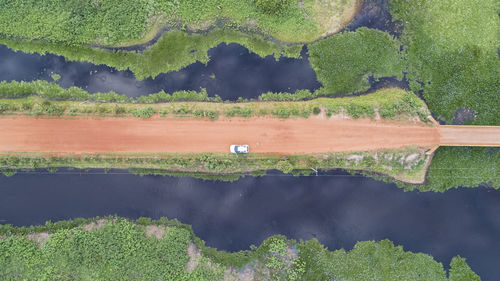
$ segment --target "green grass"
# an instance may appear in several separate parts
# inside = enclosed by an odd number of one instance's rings
[[[348,93],[361,92],[369,89],[368,76],[373,76],[375,78],[395,76],[401,80],[403,76],[403,64],[399,50],[399,41],[393,38],[387,33],[377,30],[365,28],[360,28],[355,32],[349,32],[338,34],[326,39],[318,41],[308,46],[310,58],[310,62],[317,75],[318,81],[322,83],[323,87],[320,91],[322,94],[333,95],[343,93]]]
[[[413,1],[395,0],[391,2],[391,12],[394,18],[403,22],[404,28],[402,39],[408,70],[408,76],[412,90],[417,91],[423,88],[423,94],[431,111],[447,123],[452,123],[455,111],[460,108],[469,108],[479,115],[473,124],[500,125],[500,100],[498,96],[498,90],[500,83],[500,61],[497,53],[500,42],[500,19],[498,15],[500,11],[499,2],[494,0],[417,0]]]
[[[371,280],[375,275],[385,280],[391,280],[395,275],[405,280],[426,280],[475,281],[480,279],[469,267],[462,257],[454,257],[451,263],[449,280],[442,264],[425,254],[405,252],[401,246],[396,246],[388,240],[358,242],[351,251],[339,250],[329,251],[315,239],[299,243],[282,236],[273,236],[268,238],[258,247],[252,246],[250,250],[230,253],[206,247],[201,239],[195,236],[191,227],[174,220],[163,218],[157,221],[146,218],[140,218],[136,221],[115,217],[108,217],[104,219],[77,219],[73,221],[48,222],[41,226],[22,227],[0,226],[0,277],[4,280],[99,280],[223,280],[226,267],[232,267],[237,272],[244,266],[250,267],[254,274],[268,280]],[[190,259],[187,250],[191,242],[202,252],[197,266],[191,271],[187,270],[186,265]],[[160,239],[146,234],[148,227],[165,230]],[[49,234],[48,240],[36,242],[34,236],[43,231]],[[83,227],[96,222],[101,222],[102,227],[87,230]]]

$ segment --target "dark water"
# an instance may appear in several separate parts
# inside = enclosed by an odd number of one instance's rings
[[[64,88],[75,86],[85,89],[91,93],[112,91],[132,97],[155,93],[163,90],[168,93],[180,90],[198,90],[205,87],[210,96],[220,95],[223,100],[235,100],[241,97],[250,99],[268,91],[277,92],[294,92],[298,89],[304,89],[315,90],[322,85],[317,81],[315,73],[309,64],[306,47],[302,51],[302,59],[281,58],[278,62],[271,56],[262,58],[240,45],[236,44],[223,44],[207,51],[211,59],[206,65],[199,62],[190,65],[178,71],[161,74],[154,79],[150,78],[140,81],[136,80],[134,74],[130,71],[119,71],[109,66],[87,63],[66,61],[64,57],[49,54],[43,56],[36,54],[27,54],[10,50],[6,46],[0,45],[0,81],[24,81],[43,80],[52,81],[51,74],[56,73],[62,76],[57,83]]]
[[[388,0],[363,0],[362,6],[359,11],[350,23],[346,26],[345,30],[350,31],[354,31],[361,27],[366,27],[383,31],[385,31],[395,36],[400,36],[402,31],[403,26],[398,22],[393,20],[390,11]]]
[[[471,267],[485,280],[500,280],[500,270],[498,266],[500,255],[500,192],[483,188],[452,190],[443,194],[431,193],[405,192],[393,185],[358,176],[350,176],[341,172],[335,172],[326,176],[298,178],[276,174],[259,178],[247,177],[233,183],[213,182],[194,179],[153,176],[141,177],[113,170],[110,174],[95,174],[100,170],[93,170],[88,174],[65,170],[57,174],[20,174],[10,178],[0,176],[0,221],[17,225],[41,224],[50,219],[54,221],[79,217],[90,217],[114,214],[131,218],[145,217],[158,218],[162,216],[173,218],[192,225],[195,233],[211,246],[231,251],[246,249],[252,244],[258,245],[267,237],[274,234],[282,234],[295,239],[309,239],[316,237],[330,249],[351,249],[357,241],[389,239],[411,251],[430,254],[447,267],[452,257],[458,254],[466,258]]]

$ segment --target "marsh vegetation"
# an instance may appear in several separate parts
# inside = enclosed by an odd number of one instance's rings
[[[260,246],[234,253],[230,253],[206,247],[201,239],[195,236],[190,226],[184,225],[175,220],[162,219],[155,221],[145,218],[132,221],[117,217],[110,217],[103,219],[78,219],[74,221],[64,221],[26,228],[17,228],[9,226],[0,226],[0,276],[4,279],[52,279],[55,275],[60,280],[84,280],[90,276],[95,279],[114,280],[149,280],[153,279],[172,280],[235,280],[244,276],[257,280],[317,280],[341,278],[364,279],[373,279],[374,275],[383,280],[396,276],[407,279],[464,281],[479,280],[479,276],[472,271],[463,258],[456,256],[450,263],[449,278],[441,263],[436,262],[431,256],[420,253],[416,254],[404,251],[402,246],[395,246],[390,240],[358,242],[350,252],[343,249],[331,251],[327,249],[315,239],[297,242],[282,236],[272,236],[265,240]]]

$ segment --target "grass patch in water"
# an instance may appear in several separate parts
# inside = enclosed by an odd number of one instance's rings
[[[318,81],[322,83],[323,88],[318,91],[322,94],[331,95],[346,93],[362,92],[369,89],[368,77],[372,76],[375,78],[396,76],[398,79],[402,79],[404,67],[399,50],[399,42],[388,34],[379,30],[369,29],[363,27],[354,32],[348,32],[335,35],[331,37],[314,43],[308,46],[310,59],[310,62],[317,75]]]

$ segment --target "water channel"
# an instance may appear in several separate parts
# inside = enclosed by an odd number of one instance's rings
[[[500,280],[498,265],[500,258],[500,192],[483,188],[451,190],[444,193],[433,193],[405,192],[394,185],[359,176],[353,176],[338,171],[311,177],[294,177],[276,173],[257,178],[248,176],[232,183],[200,180],[186,177],[181,178],[158,176],[136,176],[120,170],[113,170],[106,174],[101,170],[82,171],[62,169],[56,174],[38,172],[30,173],[20,173],[12,177],[0,176],[0,222],[21,226],[25,225],[42,224],[47,220],[55,221],[80,217],[104,216],[114,214],[131,218],[145,217],[158,218],[164,216],[177,219],[192,226],[196,234],[210,246],[231,251],[246,249],[252,244],[257,245],[270,235],[283,234],[290,238],[307,240],[315,237],[330,249],[351,249],[357,241],[388,239],[410,251],[430,254],[447,267],[453,255],[465,256],[471,268],[485,280]]]
[[[220,95],[223,100],[236,100],[240,97],[247,98],[256,98],[261,94],[269,91],[276,92],[294,92],[300,89],[316,90],[322,85],[317,81],[315,73],[309,64],[306,47],[302,51],[302,58],[298,59],[286,58],[280,58],[277,62],[273,56],[262,58],[240,45],[223,43],[209,50],[210,61],[205,65],[199,62],[190,65],[178,71],[160,74],[156,77],[138,81],[130,70],[120,71],[105,65],[94,65],[90,63],[66,61],[64,57],[50,54],[44,55],[16,52],[0,44],[0,81],[24,81],[43,80],[52,81],[51,74],[58,74],[62,77],[56,83],[65,88],[76,86],[82,88],[91,93],[112,91],[132,97],[151,94],[163,90],[168,93],[181,90],[199,90],[204,87],[210,96]]]

